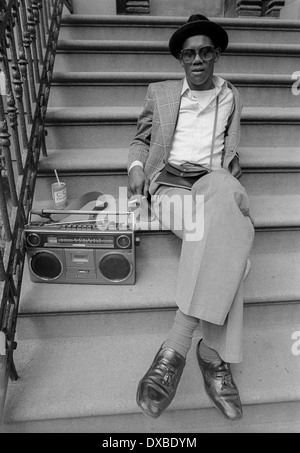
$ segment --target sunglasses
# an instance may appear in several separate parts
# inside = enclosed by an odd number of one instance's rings
[[[183,49],[180,54],[180,57],[184,63],[188,64],[193,62],[195,59],[197,54],[204,61],[211,61],[214,55],[214,47],[210,46],[203,46],[205,47],[201,47],[198,51],[195,49]]]

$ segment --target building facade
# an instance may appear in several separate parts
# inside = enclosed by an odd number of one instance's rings
[[[153,16],[179,16],[186,17],[192,14],[201,12],[209,17],[267,17],[274,18],[295,19],[300,18],[300,0],[216,0],[213,2],[209,0],[182,0],[179,2],[176,0],[102,0],[84,0],[74,0],[74,11],[79,14],[88,9],[92,15],[96,10],[98,14],[114,15],[119,14],[149,14]]]

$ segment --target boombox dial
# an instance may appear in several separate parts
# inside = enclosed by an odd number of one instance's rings
[[[32,233],[27,236],[27,243],[31,246],[36,247],[40,245],[41,240],[39,235],[35,233]]]
[[[118,246],[123,249],[128,248],[130,245],[130,239],[129,237],[125,235],[120,235],[122,236],[118,236],[116,240]]]

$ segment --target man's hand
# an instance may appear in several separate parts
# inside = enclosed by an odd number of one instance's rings
[[[130,195],[134,195],[138,194],[143,195],[147,198],[148,197],[149,189],[149,182],[145,175],[144,171],[141,167],[137,165],[132,168],[129,174],[129,179],[128,190]]]
[[[242,172],[238,157],[236,155],[232,160],[229,167],[229,170],[232,175],[233,176],[238,179],[241,177],[242,173]]]

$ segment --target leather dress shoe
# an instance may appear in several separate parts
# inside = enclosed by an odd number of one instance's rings
[[[164,347],[162,346],[158,352],[151,366],[145,375],[140,381],[138,387],[136,399],[138,405],[145,414],[155,418],[159,417],[162,413],[170,404],[174,397],[186,362],[184,357],[173,349]]]
[[[233,379],[232,374],[230,369],[230,365],[221,360],[210,362],[205,361],[200,357],[199,347],[202,340],[199,341],[197,349],[197,357],[199,365],[203,375],[206,392],[214,406],[228,419],[232,421],[241,419],[243,415],[242,407],[239,395],[238,389]]]

